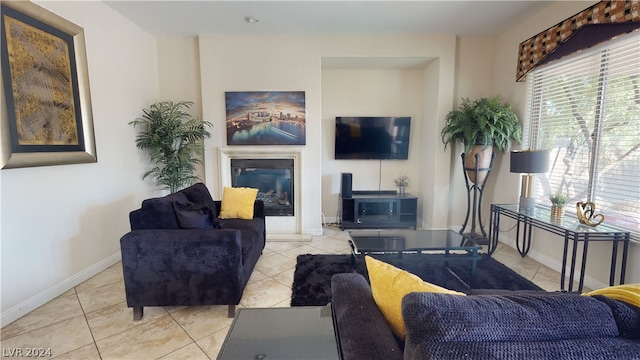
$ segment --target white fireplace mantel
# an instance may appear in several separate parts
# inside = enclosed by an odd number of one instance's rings
[[[294,163],[294,195],[295,199],[294,204],[294,216],[267,216],[266,223],[268,233],[275,234],[301,234],[304,228],[302,223],[303,219],[302,212],[304,201],[302,194],[304,193],[302,177],[302,170],[304,147],[298,146],[222,146],[218,148],[219,166],[219,184],[229,187],[232,185],[231,164],[231,159],[293,159]]]

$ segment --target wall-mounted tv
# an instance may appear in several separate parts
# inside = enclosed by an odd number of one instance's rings
[[[335,159],[388,160],[408,160],[411,117],[335,117]]]

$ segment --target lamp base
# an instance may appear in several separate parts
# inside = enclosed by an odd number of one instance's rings
[[[535,198],[527,197],[522,197],[521,195],[519,202],[519,209],[522,210],[532,210],[535,208],[536,202]]]

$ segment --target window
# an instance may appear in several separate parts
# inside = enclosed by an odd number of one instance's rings
[[[596,213],[603,213],[607,224],[630,230],[634,241],[640,241],[640,32],[637,31],[549,64],[529,73],[527,77],[527,107],[525,117],[524,144],[531,149],[551,149],[549,174],[538,177],[543,184],[537,195],[545,200],[549,194],[562,193],[569,195],[570,204],[575,204],[579,201],[593,201],[596,205]]]

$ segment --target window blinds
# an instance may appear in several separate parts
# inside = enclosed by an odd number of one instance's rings
[[[524,144],[531,149],[551,149],[550,170],[545,176],[539,176],[543,185],[537,194],[541,199],[556,193],[568,194],[572,207],[579,201],[593,201],[596,205],[596,212],[605,215],[607,224],[631,230],[634,242],[640,240],[640,33],[637,31],[540,68],[530,73],[527,79],[527,106],[525,117]]]

